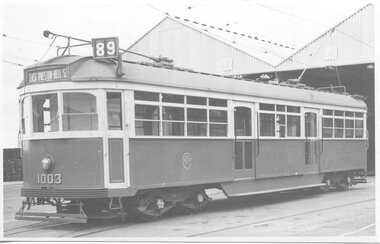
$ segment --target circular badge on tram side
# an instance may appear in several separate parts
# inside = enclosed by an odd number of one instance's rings
[[[192,154],[188,152],[184,152],[186,153],[183,153],[182,159],[182,163],[183,167],[185,170],[189,170],[191,168],[192,164]]]

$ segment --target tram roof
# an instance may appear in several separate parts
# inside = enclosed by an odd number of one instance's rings
[[[70,72],[70,76],[69,80],[76,82],[87,81],[112,81],[127,82],[157,86],[162,86],[186,89],[193,89],[237,95],[241,95],[308,103],[332,105],[357,108],[366,109],[367,107],[364,101],[353,97],[349,95],[292,87],[283,86],[259,82],[236,79],[186,70],[181,70],[177,68],[169,68],[153,66],[153,64],[143,63],[124,62],[122,69],[125,75],[120,78],[116,77],[116,63],[111,61],[106,61],[96,60],[91,57],[73,56],[63,56],[54,58],[27,68],[26,72],[30,70],[41,69],[45,67],[61,65],[69,68]],[[25,85],[25,81],[19,86],[21,87]]]

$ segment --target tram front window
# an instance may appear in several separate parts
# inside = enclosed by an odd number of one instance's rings
[[[58,131],[59,126],[58,125],[58,105],[57,94],[46,94],[44,95],[38,95],[32,96],[33,118],[33,132],[45,132]]]
[[[63,93],[63,116],[62,114],[63,129],[65,131],[82,130],[97,130],[98,126],[98,119],[96,105],[96,98],[94,95],[87,93]]]

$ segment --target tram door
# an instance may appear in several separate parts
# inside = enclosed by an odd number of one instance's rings
[[[253,128],[256,128],[253,126],[254,118],[254,109],[253,103],[249,103],[236,102],[234,105],[234,160],[233,164],[234,170],[234,179],[245,179],[254,178],[255,163],[254,146],[255,146],[254,139],[254,132]]]
[[[320,133],[319,118],[318,113],[319,115],[319,110],[317,109],[305,109],[304,112],[305,134],[305,164],[308,165],[319,165],[320,161]]]
[[[106,112],[106,132],[104,137],[105,165],[105,185],[109,188],[115,188],[126,187],[128,183],[127,180],[127,173],[126,160],[128,160],[126,152],[127,152],[128,142],[125,133],[125,116],[124,109],[125,105],[123,92],[119,91],[106,91],[106,102],[105,106]]]

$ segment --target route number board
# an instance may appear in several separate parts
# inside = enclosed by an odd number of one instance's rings
[[[94,59],[99,58],[105,59],[103,58],[117,58],[119,54],[119,45],[118,38],[116,37],[110,37],[108,38],[98,38],[92,39],[93,55]]]

